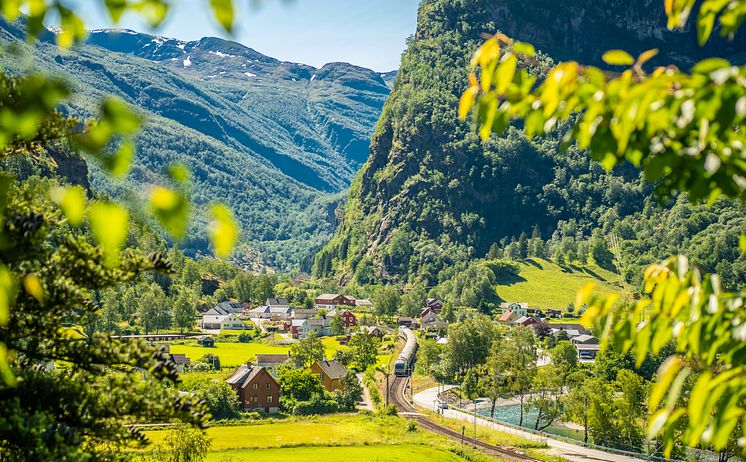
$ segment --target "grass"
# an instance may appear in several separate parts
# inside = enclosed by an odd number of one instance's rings
[[[438,462],[452,462],[468,460],[477,462],[493,460],[481,455],[467,450],[468,459],[462,458],[455,453],[459,448],[458,444],[450,440],[423,430],[408,431],[406,421],[396,416],[381,416],[369,414],[337,414],[304,418],[291,417],[281,420],[265,420],[243,425],[210,427],[206,431],[208,437],[213,440],[207,461],[278,461],[282,460],[313,461],[326,460],[365,461],[392,461],[426,460]],[[152,430],[144,432],[153,445],[161,443],[169,430]]]
[[[371,461],[386,462],[409,462],[415,460],[426,460],[430,462],[457,462],[467,460],[454,454],[441,449],[418,445],[376,445],[372,446],[332,447],[312,447],[290,448],[255,450],[235,450],[210,453],[206,459],[209,462],[237,462],[241,461],[262,462],[291,461],[304,462],[317,462],[323,460],[343,460],[347,462],[367,462]]]
[[[216,342],[214,348],[204,347],[199,345],[194,341],[189,341],[182,343],[172,343],[170,349],[171,353],[184,354],[194,361],[209,353],[218,356],[220,359],[222,367],[236,367],[249,361],[254,360],[257,354],[281,354],[289,352],[289,345],[275,345],[268,343],[262,343],[257,341],[246,343]],[[340,345],[336,337],[325,337],[321,339],[325,349],[326,358],[332,358],[337,350],[349,347]],[[379,355],[379,361],[382,361],[388,357]]]
[[[586,284],[592,282],[596,284],[596,291],[601,294],[620,292],[620,288],[616,285],[620,277],[609,271],[594,265],[585,268],[575,267],[562,267],[550,261],[541,259],[531,259],[520,263],[521,270],[519,276],[500,281],[496,288],[498,294],[503,301],[514,302],[528,302],[531,307],[544,308],[559,308],[563,309],[570,303],[575,303],[577,291]]]

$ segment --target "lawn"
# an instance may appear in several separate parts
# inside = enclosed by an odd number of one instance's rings
[[[524,262],[519,263],[521,270],[519,276],[501,280],[496,287],[497,293],[502,300],[509,302],[528,302],[531,307],[542,308],[564,308],[570,303],[575,303],[577,291],[586,284],[592,282],[596,284],[598,293],[607,294],[622,291],[618,286],[619,276],[595,265],[587,268],[573,267],[562,267],[550,261],[541,259],[531,259]]]
[[[384,462],[408,462],[416,460],[426,460],[430,462],[461,462],[467,460],[454,454],[441,449],[418,445],[375,445],[371,446],[323,447],[306,447],[254,450],[234,450],[215,452],[210,453],[206,459],[210,462],[237,462],[241,461],[262,462],[292,461],[303,462],[317,462],[322,460],[333,461],[342,460],[346,462],[367,462],[371,461]]]
[[[208,461],[279,461],[284,460],[313,461],[326,460],[367,461],[371,460],[390,461],[428,460],[438,462],[466,460],[450,452],[458,447],[458,443],[422,430],[408,431],[406,421],[396,416],[382,416],[366,414],[336,414],[303,418],[292,417],[276,420],[265,420],[243,425],[210,427],[205,431],[212,442]],[[161,443],[169,430],[153,430],[143,432],[153,444]],[[476,462],[492,460],[472,452],[469,459]]]
[[[281,354],[289,352],[289,345],[275,345],[258,342],[241,343],[221,342],[216,342],[214,348],[203,347],[194,342],[190,341],[182,344],[179,343],[171,344],[171,353],[184,354],[194,361],[209,353],[218,356],[220,359],[222,367],[236,367],[254,359],[257,354]],[[337,350],[348,347],[339,344],[336,337],[325,337],[321,340],[325,348],[327,358],[332,358]]]

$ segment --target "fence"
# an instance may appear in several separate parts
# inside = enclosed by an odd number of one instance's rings
[[[507,422],[498,420],[491,417],[480,414],[458,406],[450,406],[458,411],[484,420],[489,421],[514,430],[518,432],[527,433],[540,437],[542,441],[546,442],[546,440],[551,439],[561,441],[575,445],[610,453],[613,454],[622,455],[647,460],[659,462],[687,462],[676,459],[668,459],[653,455],[602,446],[591,443],[586,443],[582,441],[558,435],[548,433],[524,427]]]

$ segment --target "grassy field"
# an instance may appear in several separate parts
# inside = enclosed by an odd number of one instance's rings
[[[467,460],[445,450],[421,445],[374,445],[372,446],[331,447],[308,447],[253,450],[234,450],[215,452],[210,453],[206,459],[210,462],[240,462],[244,461],[259,462],[293,461],[300,462],[316,462],[324,460],[330,461],[342,460],[346,462],[367,462],[371,461],[384,462],[408,462],[416,460],[426,460],[430,462],[459,462]]]
[[[289,352],[289,346],[285,345],[274,345],[266,343],[256,342],[242,343],[220,342],[216,342],[214,348],[203,347],[197,344],[196,341],[188,341],[184,343],[175,343],[170,346],[171,353],[184,354],[194,361],[209,353],[218,356],[220,359],[222,367],[236,367],[254,359],[257,354],[282,354]],[[337,349],[348,348],[340,344],[335,337],[325,337],[321,340],[325,347],[327,358],[332,358]]]
[[[500,281],[496,288],[498,294],[503,301],[514,302],[528,302],[531,307],[544,308],[564,308],[570,303],[574,303],[578,289],[591,281],[596,284],[598,293],[605,294],[622,291],[618,286],[619,276],[611,272],[596,266],[587,268],[571,267],[562,267],[550,261],[541,259],[532,259],[520,263],[521,270],[519,276]]]
[[[252,462],[289,460],[306,461],[333,460],[358,461],[392,461],[426,460],[438,462],[462,461],[467,460],[453,453],[459,447],[455,442],[422,430],[408,431],[406,422],[399,417],[362,414],[337,414],[305,418],[288,418],[284,420],[267,420],[239,426],[218,426],[207,429],[207,436],[212,439],[211,451],[207,460],[219,462],[252,460]],[[144,431],[153,445],[161,443],[169,430]],[[469,453],[469,460],[476,462],[492,460],[475,453]]]

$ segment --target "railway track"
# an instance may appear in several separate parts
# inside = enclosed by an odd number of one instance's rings
[[[448,427],[439,424],[431,420],[426,416],[419,413],[417,409],[404,398],[404,391],[407,377],[395,377],[390,385],[389,394],[390,400],[397,408],[398,412],[403,413],[405,418],[416,421],[420,427],[437,434],[446,436],[457,441],[462,441],[462,434]],[[506,447],[492,445],[483,441],[477,440],[476,445],[479,449],[488,454],[503,459],[514,461],[524,461],[539,462],[539,461],[515,449]],[[463,438],[464,443],[472,446],[474,443],[474,439]]]

